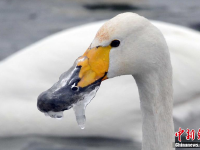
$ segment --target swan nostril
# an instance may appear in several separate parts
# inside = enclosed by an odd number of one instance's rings
[[[79,91],[79,87],[75,85],[77,84],[74,83],[71,87],[71,90],[74,91]]]
[[[71,88],[73,92],[74,91],[78,91],[79,88],[76,86],[75,86]]]

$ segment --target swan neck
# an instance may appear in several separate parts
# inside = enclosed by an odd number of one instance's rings
[[[173,149],[172,146],[172,142],[174,142],[174,127],[172,113],[173,108],[172,87],[172,76],[171,65],[167,66],[169,67],[162,67],[165,69],[160,69],[156,71],[152,71],[152,72],[134,76],[135,79],[138,87],[140,98],[141,103],[142,119],[143,120],[142,127],[143,134],[142,136],[143,140],[142,149],[145,150],[169,150]]]

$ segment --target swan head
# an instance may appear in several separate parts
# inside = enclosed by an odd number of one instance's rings
[[[160,31],[155,27],[145,18],[133,13],[124,13],[118,15],[105,23],[99,30],[91,44],[84,54],[77,59],[71,69],[62,75],[61,76],[58,82],[54,84],[52,88],[42,93],[38,98],[38,106],[39,110],[43,112],[54,111],[62,111],[71,108],[73,104],[84,99],[84,95],[92,92],[96,87],[100,86],[101,82],[106,79],[122,75],[126,75],[130,74],[134,76],[135,75],[141,74],[157,70],[161,65],[165,65],[166,59],[169,59],[169,53],[167,49],[166,43]]]

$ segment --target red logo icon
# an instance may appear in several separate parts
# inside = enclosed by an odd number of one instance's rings
[[[181,142],[181,136],[185,131],[186,135],[186,140],[192,140],[192,142],[195,138],[195,131],[196,130],[192,129],[191,130],[187,128],[187,129],[186,133],[185,130],[180,127],[179,126],[179,131],[177,132],[175,132],[175,137],[178,137],[178,141]],[[200,127],[197,133],[197,137],[199,141],[200,140]]]

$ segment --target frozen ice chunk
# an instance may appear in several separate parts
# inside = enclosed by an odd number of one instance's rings
[[[39,110],[43,112],[45,112],[45,116],[49,116],[53,118],[62,118],[64,109],[65,110],[67,110],[73,107],[78,125],[83,129],[85,128],[85,124],[86,120],[85,111],[86,107],[94,97],[101,83],[101,82],[105,76],[95,80],[94,82],[84,87],[79,86],[78,84],[81,80],[80,75],[80,71],[83,66],[77,65],[78,63],[87,59],[89,58],[85,57],[80,57],[80,58],[76,60],[73,66],[66,72],[61,75],[58,82],[55,83],[51,88],[44,92],[38,97],[38,101],[37,105]],[[59,111],[61,112],[56,112]]]
[[[46,117],[47,116],[48,116],[52,118],[62,118],[63,116],[63,111],[57,112],[50,111],[46,113],[44,113]]]
[[[81,129],[84,129],[85,128],[85,124],[86,120],[85,111],[86,107],[94,97],[95,96],[97,91],[99,88],[99,86],[97,86],[96,88],[89,93],[84,95],[84,97],[83,95],[84,99],[77,102],[78,103],[73,104],[73,110],[74,110],[77,122]]]

